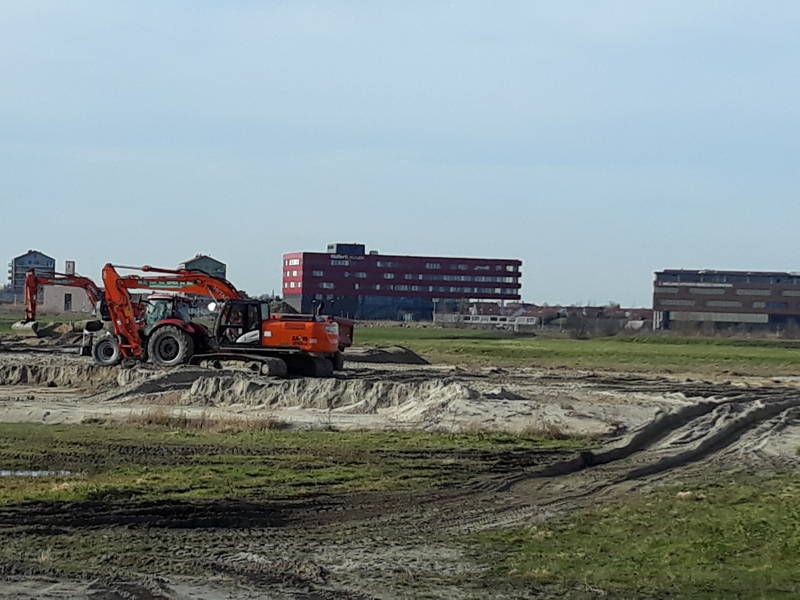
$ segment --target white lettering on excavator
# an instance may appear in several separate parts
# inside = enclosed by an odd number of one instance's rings
[[[270,331],[264,331],[263,333],[263,337],[270,337],[272,336],[272,332]]]

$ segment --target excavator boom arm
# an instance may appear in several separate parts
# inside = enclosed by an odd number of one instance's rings
[[[56,285],[82,288],[85,292],[92,306],[96,306],[101,294],[98,288],[91,279],[77,275],[55,274],[51,276],[41,276],[36,274],[34,270],[30,270],[26,274],[24,285],[25,313],[25,322],[35,321],[37,310],[37,298],[39,286],[50,285]]]
[[[105,288],[106,301],[115,332],[119,339],[123,356],[142,357],[144,350],[129,291],[135,289],[155,291],[167,291],[206,296],[216,300],[237,299],[243,296],[230,282],[198,271],[161,269],[149,266],[138,267],[120,266],[106,264],[103,269],[103,280]],[[129,269],[162,274],[153,276],[133,275],[120,275],[116,268]]]

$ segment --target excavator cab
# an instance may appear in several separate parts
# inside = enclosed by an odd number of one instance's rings
[[[231,346],[261,346],[262,323],[269,318],[269,304],[255,300],[241,299],[235,299],[224,302],[220,308],[214,326],[214,335],[220,347]]]

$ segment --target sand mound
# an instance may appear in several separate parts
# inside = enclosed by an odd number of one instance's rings
[[[107,368],[95,365],[90,362],[82,362],[78,364],[59,365],[54,360],[52,364],[24,364],[20,363],[0,365],[0,385],[38,385],[52,387],[70,387],[95,391],[106,388],[127,385],[134,381],[154,376],[154,372],[150,372],[138,369],[125,369]]]
[[[72,323],[54,322],[51,323],[40,323],[38,334],[39,337],[57,337],[66,334],[72,333],[74,330]]]
[[[210,411],[222,414],[271,414],[303,427],[337,427],[442,431],[491,431],[542,430],[584,435],[608,435],[617,432],[617,413],[608,406],[571,400],[566,402],[516,392],[502,386],[488,385],[480,381],[466,381],[436,371],[427,378],[390,379],[341,376],[326,379],[310,378],[277,379],[239,371],[218,371],[195,367],[182,367],[166,370],[137,365],[131,369],[99,367],[84,359],[13,357],[6,354],[0,362],[0,385],[67,388],[84,394],[80,402],[94,407],[90,414],[110,414],[127,406],[161,406],[176,411]],[[622,407],[640,423],[653,415],[654,407]],[[25,406],[13,414],[30,421],[33,408]],[[64,414],[64,406],[58,405],[57,410]]]
[[[447,383],[440,380],[411,384],[383,381],[327,379],[260,380],[240,375],[221,375],[200,378],[194,381],[190,389],[182,395],[182,401],[188,404],[238,404],[257,405],[272,408],[306,408],[330,410],[346,413],[370,414],[385,408],[395,408],[408,403],[419,404],[434,400],[473,399],[478,397],[478,393],[461,383]]]
[[[366,363],[384,363],[403,364],[426,365],[430,363],[426,360],[411,350],[401,346],[390,346],[386,347],[370,346],[357,346],[348,349],[344,354],[346,361]]]
[[[274,300],[270,302],[270,312],[277,314],[295,314],[299,311],[296,310],[289,304],[284,301],[278,300]]]

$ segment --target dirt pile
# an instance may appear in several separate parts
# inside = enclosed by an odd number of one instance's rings
[[[240,371],[222,371],[190,366],[166,370],[139,365],[129,369],[100,367],[83,358],[66,356],[36,356],[29,352],[22,354],[4,353],[0,359],[0,396],[15,400],[0,406],[0,418],[12,421],[76,422],[85,417],[123,418],[137,407],[161,407],[172,416],[226,418],[234,414],[242,418],[264,419],[265,413],[299,428],[384,429],[416,429],[432,431],[557,431],[569,435],[605,436],[618,433],[621,421],[635,426],[652,418],[659,405],[651,402],[618,405],[600,396],[574,397],[574,388],[565,395],[560,387],[553,390],[534,383],[519,384],[505,372],[473,374],[439,369],[376,365],[356,368],[330,379],[301,378],[277,379]],[[22,397],[14,388],[27,388]],[[58,393],[69,402],[58,402]]]
[[[291,305],[284,301],[280,300],[274,300],[270,302],[269,308],[271,313],[276,314],[297,314],[298,311],[294,309]]]
[[[433,402],[443,405],[457,399],[469,400],[478,398],[479,394],[474,390],[460,383],[437,380],[412,384],[383,381],[308,378],[288,380],[255,379],[244,375],[222,375],[203,377],[195,380],[190,389],[181,396],[186,404],[240,404],[257,405],[273,408],[307,408],[329,410],[345,413],[373,414],[382,409],[395,408],[409,404],[419,406]]]
[[[390,346],[386,347],[372,346],[355,346],[348,349],[344,354],[346,361],[361,363],[425,365],[430,364],[428,361],[409,349],[401,346]]]
[[[306,427],[313,414],[332,426],[360,428],[404,428],[434,431],[556,431],[569,435],[607,436],[619,432],[619,422],[608,414],[602,407],[596,408],[579,403],[554,402],[525,397],[502,388],[483,386],[479,389],[467,382],[448,377],[430,377],[426,379],[401,381],[355,378],[314,379],[310,378],[283,380],[266,378],[240,373],[225,373],[197,377],[178,394],[172,392],[151,398],[149,402],[170,402],[173,406],[226,408],[265,411]],[[638,411],[636,422],[652,417],[653,409]],[[157,379],[140,385],[151,387],[159,384]],[[163,392],[168,392],[171,386],[164,386]]]
[[[87,361],[60,361],[49,359],[40,361],[12,362],[0,362],[0,385],[27,385],[49,387],[68,387],[94,391],[127,385],[132,382],[159,375],[155,372],[138,369],[117,369],[101,367]]]
[[[643,393],[641,380],[626,383],[629,389],[609,391],[609,382],[568,380],[518,371],[484,369],[474,372],[458,369],[396,365],[362,365],[329,379],[305,378],[277,379],[241,371],[183,367],[164,370],[141,364],[129,369],[98,367],[90,360],[74,356],[37,356],[31,350],[23,354],[7,353],[0,355],[0,397],[11,400],[0,404],[0,418],[12,421],[76,422],[85,417],[124,418],[138,408],[159,407],[175,418],[277,418],[297,428],[330,428],[372,430],[401,429],[456,432],[461,431],[518,431],[600,437],[618,435],[653,419],[659,410],[696,403],[665,382],[657,394]],[[709,388],[708,393],[725,391]]]
[[[65,334],[69,334],[75,331],[73,324],[60,322],[53,322],[51,323],[40,323],[37,335],[40,337],[53,337],[57,338]]]

